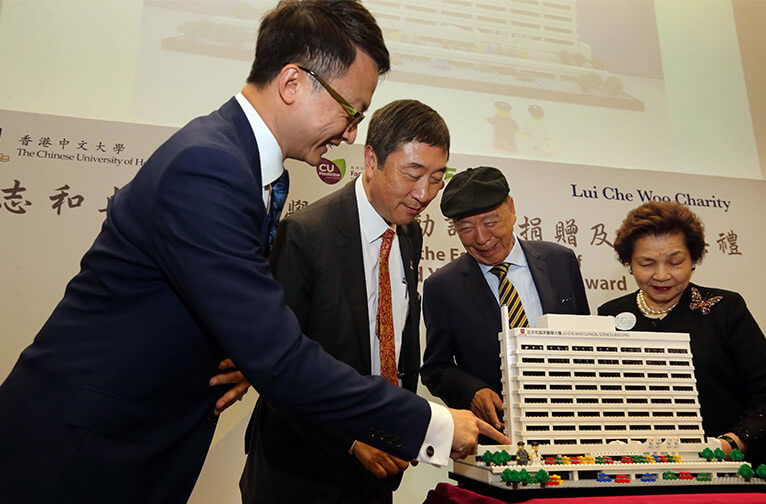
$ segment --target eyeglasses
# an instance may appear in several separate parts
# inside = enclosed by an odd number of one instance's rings
[[[313,71],[307,68],[298,65],[297,67],[307,73],[317,80],[332,97],[344,110],[348,116],[348,120],[347,129],[353,129],[365,118],[364,114],[356,109],[336,91],[326,82]]]

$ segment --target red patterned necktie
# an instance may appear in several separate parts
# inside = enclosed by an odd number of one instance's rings
[[[379,340],[381,375],[394,385],[398,386],[397,366],[396,357],[390,280],[389,269],[389,257],[394,236],[394,231],[389,229],[384,232],[380,249],[380,256],[378,285],[379,289],[376,328],[377,336]]]

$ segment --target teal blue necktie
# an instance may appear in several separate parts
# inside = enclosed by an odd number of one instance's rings
[[[278,222],[285,204],[289,188],[289,175],[287,170],[285,169],[278,179],[272,183],[271,188],[270,202],[268,215],[269,221],[268,244],[267,255],[272,248],[277,229]]]

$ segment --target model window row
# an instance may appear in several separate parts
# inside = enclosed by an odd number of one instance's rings
[[[597,371],[579,371],[551,370],[547,371],[543,370],[525,369],[520,373],[525,377],[544,377],[542,376],[555,377],[606,378],[633,378],[666,379],[670,378],[675,379],[692,379],[693,375],[688,373],[641,372]]]
[[[643,347],[592,346],[583,346],[571,345],[571,351],[576,352],[602,352],[645,353],[662,353],[685,354],[689,353],[688,349],[684,348]],[[521,350],[542,351],[570,351],[570,346],[566,345],[550,345],[528,344],[521,344]]]
[[[567,397],[524,397],[523,402],[526,404],[541,404],[545,403],[554,404],[572,404],[576,402],[578,404],[598,404],[600,400],[600,404],[693,404],[697,404],[697,400],[690,398],[648,398],[638,397],[634,398],[610,397],[581,397],[577,398]]]

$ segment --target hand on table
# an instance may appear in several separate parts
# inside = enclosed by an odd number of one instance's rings
[[[210,386],[215,386],[228,384],[232,385],[229,389],[216,403],[214,413],[218,415],[235,402],[241,400],[248,390],[251,385],[237,368],[231,359],[226,359],[219,364],[219,369],[223,372],[211,378],[209,382]]]

